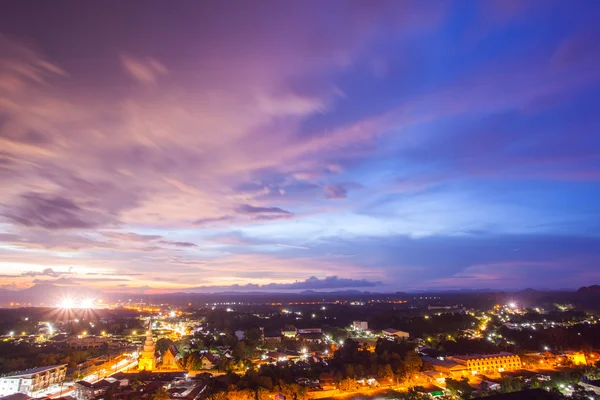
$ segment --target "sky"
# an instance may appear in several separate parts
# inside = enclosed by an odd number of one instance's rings
[[[462,289],[575,288],[600,281],[600,1],[507,0],[467,1],[234,1],[107,1],[101,2],[7,0],[0,5],[0,288],[19,290],[41,282],[119,292],[356,290],[377,291]]]

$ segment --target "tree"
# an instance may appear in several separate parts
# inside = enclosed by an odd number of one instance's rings
[[[237,342],[232,352],[232,356],[236,359],[240,360],[246,357],[246,346],[244,342],[242,341],[238,341],[240,342]]]
[[[163,354],[170,346],[174,345],[174,343],[171,339],[165,338],[161,338],[157,340],[156,345],[156,349],[160,352],[158,353]]]
[[[169,394],[164,387],[160,387],[152,396],[152,400],[168,400],[170,399],[170,395]]]
[[[501,391],[507,393],[512,392],[516,392],[522,390],[523,386],[523,382],[519,379],[517,378],[507,377],[501,381]]]
[[[446,380],[446,387],[449,392],[454,395],[462,398],[463,399],[468,399],[472,397],[473,390],[469,384],[467,378],[462,378],[460,381],[448,378]]]
[[[352,391],[356,390],[358,386],[356,380],[355,380],[351,378],[344,378],[346,379],[342,379],[339,385],[340,390],[343,391]]]
[[[402,370],[404,377],[409,377],[419,372],[422,367],[423,363],[421,359],[416,352],[408,352],[404,357],[402,361]]]

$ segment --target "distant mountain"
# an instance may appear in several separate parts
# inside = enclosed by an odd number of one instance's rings
[[[41,305],[53,306],[60,302],[66,298],[70,298],[76,301],[85,298],[94,298],[99,296],[100,292],[91,288],[75,286],[60,286],[52,284],[43,283],[37,284],[29,288],[18,290],[4,290],[0,291],[0,304],[6,304],[11,302],[22,303],[29,303],[34,306]]]
[[[596,295],[600,295],[600,285],[592,285],[590,286],[585,286],[580,288],[575,292],[578,294],[584,294],[588,295],[591,294]]]

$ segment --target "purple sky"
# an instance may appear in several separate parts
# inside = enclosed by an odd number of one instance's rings
[[[571,288],[600,282],[600,6],[596,0],[566,1],[279,1],[107,1],[101,2],[8,0],[0,8],[0,287],[14,289],[45,281],[123,291],[204,290],[331,290],[345,288],[376,291],[469,288]]]

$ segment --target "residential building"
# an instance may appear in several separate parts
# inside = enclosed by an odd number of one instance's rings
[[[92,400],[99,396],[103,395],[114,384],[119,387],[119,383],[117,381],[111,382],[105,379],[104,379],[95,383],[91,383],[86,381],[79,381],[74,384],[73,389],[73,394],[76,399],[81,400]]]
[[[201,361],[202,369],[213,369],[216,367],[218,360],[213,354],[209,353],[203,353],[201,357]]]
[[[518,355],[506,352],[499,352],[501,353],[489,354],[479,354],[461,355],[449,357],[447,358],[467,367],[471,372],[471,374],[483,374],[496,373],[521,369],[521,361]]]
[[[353,321],[353,325],[352,326],[353,330],[358,331],[364,331],[368,330],[368,323],[365,321]]]
[[[0,397],[16,393],[23,393],[33,397],[37,397],[36,395],[54,385],[60,384],[65,380],[66,368],[66,364],[41,367],[13,373],[0,377]]]

